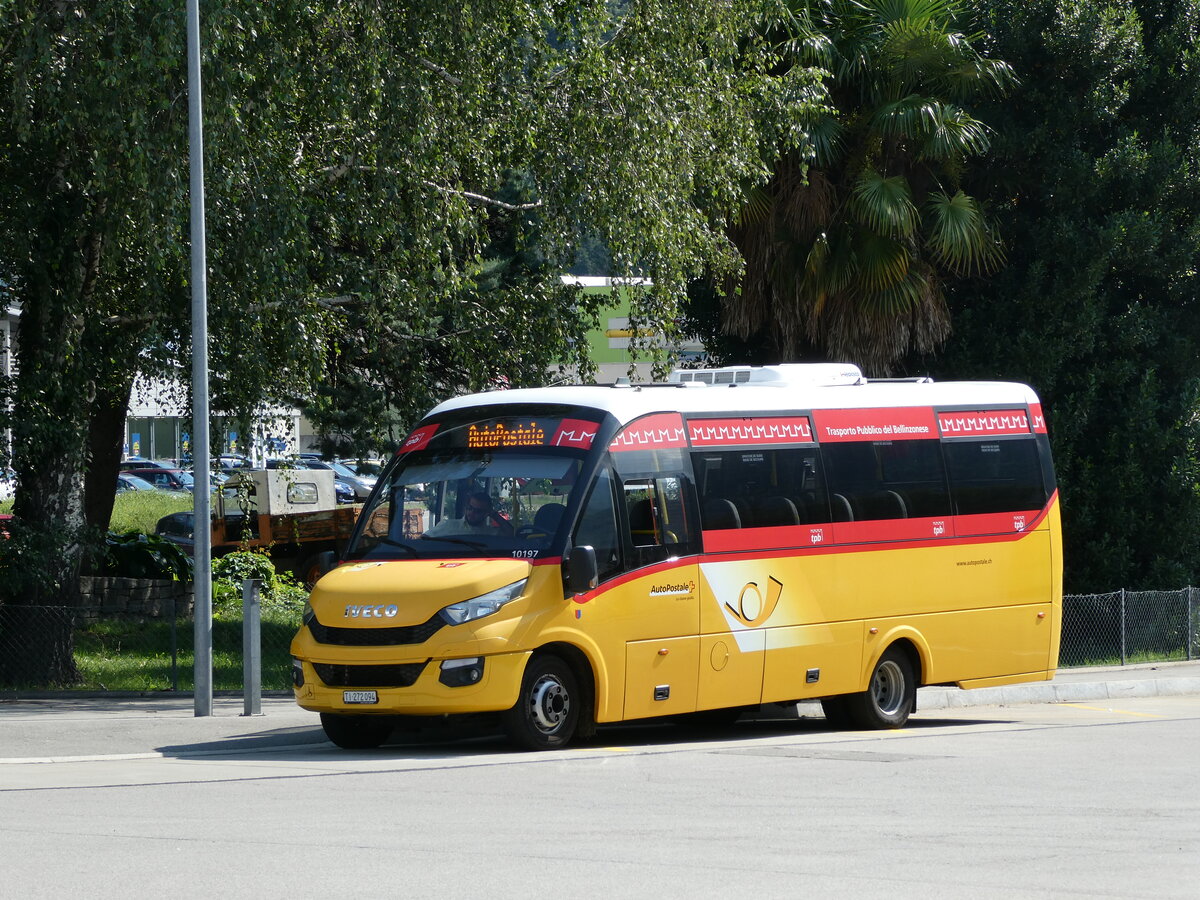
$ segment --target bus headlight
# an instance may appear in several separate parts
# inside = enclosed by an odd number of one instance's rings
[[[494,613],[507,603],[521,597],[527,582],[526,578],[471,599],[447,606],[440,611],[440,615],[450,624],[462,624]]]

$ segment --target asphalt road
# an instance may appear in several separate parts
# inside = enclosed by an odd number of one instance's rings
[[[703,897],[1192,898],[1200,894],[1200,695],[924,710],[899,732],[834,732],[817,716],[788,721],[742,723],[722,732],[696,732],[665,724],[604,729],[592,746],[548,754],[516,753],[492,736],[425,740],[361,754],[338,751],[301,723],[241,730],[238,743],[225,736],[152,752],[0,761],[0,897],[248,897]]]

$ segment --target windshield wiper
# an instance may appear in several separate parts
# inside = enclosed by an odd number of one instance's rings
[[[479,550],[483,550],[488,549],[489,545],[482,542],[472,541],[460,538],[456,538],[437,536],[431,536],[427,534],[422,534],[419,538],[423,540],[438,541],[459,544]]]
[[[385,536],[378,539],[378,543],[401,548],[409,553],[413,557],[419,557],[419,552],[413,547],[409,543]]]

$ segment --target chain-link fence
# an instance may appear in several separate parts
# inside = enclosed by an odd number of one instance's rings
[[[193,622],[190,605],[168,601],[152,613],[78,608],[0,605],[0,690],[31,691],[62,688],[99,691],[190,691],[193,687]],[[1059,667],[1110,665],[1200,658],[1200,589],[1189,587],[1174,591],[1119,591],[1103,594],[1065,594]],[[290,686],[290,641],[300,625],[300,613],[294,610],[264,609],[261,616],[262,690],[287,690]],[[243,624],[240,612],[219,611],[213,622],[213,689],[240,691],[243,684]]]
[[[1119,591],[1102,594],[1073,594],[1064,596],[1061,644],[1059,667],[1133,664],[1145,662],[1196,659],[1200,653],[1200,589],[1187,587],[1176,591]]]
[[[194,686],[194,621],[188,608],[177,614],[169,603],[160,615],[114,611],[99,612],[77,608],[0,605],[0,690],[21,691],[64,689],[87,691],[191,691]],[[265,609],[261,610],[261,687],[263,691],[291,689],[290,641],[300,626],[299,612]],[[240,613],[219,613],[212,622],[213,690],[241,691],[243,684],[243,621]]]

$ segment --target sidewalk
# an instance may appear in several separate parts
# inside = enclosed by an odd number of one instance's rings
[[[262,697],[261,715],[245,717],[242,697],[215,696],[212,716],[195,717],[193,697],[175,694],[140,696],[75,695],[64,693],[24,699],[0,699],[0,765],[78,759],[125,758],[264,752],[284,747],[326,744],[317,715],[299,708],[289,693]],[[922,688],[918,695],[918,712],[947,708],[1086,701],[1169,695],[1200,695],[1200,661],[1060,670],[1054,681],[966,691],[953,688]]]

